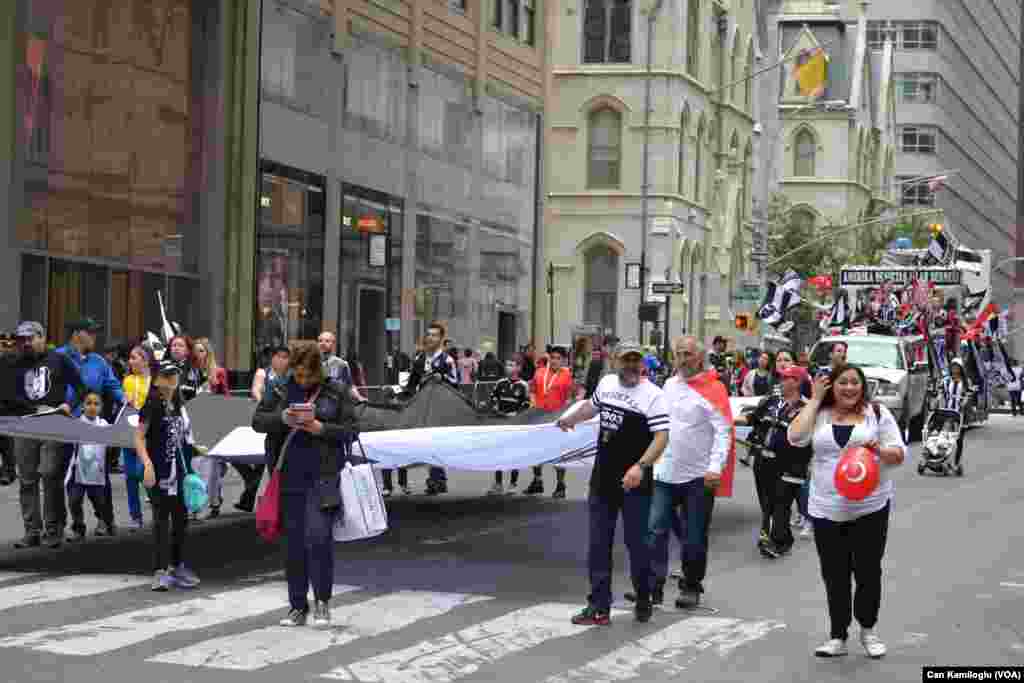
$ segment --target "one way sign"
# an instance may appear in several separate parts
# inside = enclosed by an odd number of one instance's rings
[[[664,282],[654,282],[652,285],[652,293],[656,295],[680,295],[684,293],[684,288],[682,283]]]

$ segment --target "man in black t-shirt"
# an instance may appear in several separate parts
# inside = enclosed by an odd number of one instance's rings
[[[591,477],[589,502],[590,528],[588,559],[591,588],[587,607],[571,620],[578,625],[607,625],[610,621],[612,564],[611,560],[617,519],[621,511],[624,523],[624,539],[629,551],[632,580],[636,596],[635,615],[639,622],[648,622],[652,613],[651,595],[653,579],[647,545],[648,521],[653,483],[652,468],[668,445],[669,415],[662,390],[652,382],[642,380],[643,352],[638,343],[622,342],[617,349],[619,373],[603,377],[591,399],[558,419],[559,428],[570,431],[577,424],[600,414],[600,428],[595,462]]]

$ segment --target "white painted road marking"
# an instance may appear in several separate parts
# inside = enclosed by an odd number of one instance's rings
[[[625,645],[583,666],[549,678],[543,683],[569,683],[573,681],[587,681],[591,683],[607,683],[653,677],[681,675],[702,652],[715,647],[720,655],[725,655],[743,644],[762,638],[773,630],[785,627],[781,622],[773,621],[746,622],[729,618],[693,617],[678,622],[651,635]]]
[[[71,575],[24,584],[0,588],[0,611],[17,607],[22,607],[90,596],[149,584],[151,578],[134,575]],[[11,576],[3,576],[4,579],[23,578],[28,575],[11,572]]]
[[[539,645],[547,641],[579,634],[593,627],[572,625],[570,621],[572,615],[580,609],[578,605],[544,603],[507,614],[405,649],[388,653],[335,669],[322,676],[326,678],[375,683],[448,683],[472,674],[481,668],[502,658]]]
[[[275,610],[282,610],[288,606],[286,585],[282,583],[271,583],[260,586],[210,595],[204,595],[181,602],[160,604],[154,607],[136,610],[106,618],[36,632],[0,640],[0,646],[22,647],[59,654],[80,656],[97,655],[140,643],[173,632],[197,630],[259,615]],[[335,586],[335,594],[359,590],[355,586]]]
[[[148,661],[212,668],[251,671],[297,659],[350,643],[361,638],[376,636],[406,627],[420,620],[438,616],[466,605],[492,600],[492,597],[452,593],[439,593],[419,591],[400,591],[354,604],[336,607],[332,611],[332,629],[323,631],[308,628],[270,627],[235,635],[212,639],[154,657]]]
[[[37,577],[39,573],[26,572],[4,571],[0,571],[0,582],[12,582],[18,580]]]
[[[1024,583],[1008,582],[1002,582],[999,584],[1003,587],[1014,588],[1024,588]]]

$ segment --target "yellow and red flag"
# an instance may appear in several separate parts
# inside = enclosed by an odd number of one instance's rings
[[[822,47],[803,49],[797,56],[793,70],[793,76],[797,83],[797,89],[800,96],[817,97],[824,96],[827,80],[827,67],[829,59]]]

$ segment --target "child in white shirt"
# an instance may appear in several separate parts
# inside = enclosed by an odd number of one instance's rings
[[[85,496],[88,496],[98,521],[96,532],[96,536],[110,536],[114,534],[113,519],[107,519],[110,515],[110,508],[106,503],[106,446],[99,444],[82,444],[75,445],[75,451],[65,479],[68,498],[68,507],[72,518],[71,535],[68,540],[73,542],[84,539],[86,535],[83,504]],[[109,426],[108,422],[98,414],[102,411],[102,398],[95,392],[90,392],[85,396],[81,421],[98,426]]]

